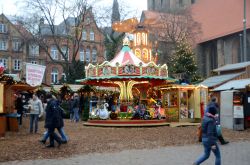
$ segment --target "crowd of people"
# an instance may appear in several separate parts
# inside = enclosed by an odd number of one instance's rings
[[[30,120],[29,125],[29,131],[32,135],[32,133],[37,133],[39,128],[38,127],[38,123],[40,118],[45,118],[45,123],[44,127],[46,130],[43,135],[40,141],[41,143],[46,144],[47,139],[49,139],[49,145],[46,146],[50,148],[55,146],[54,140],[55,141],[60,145],[68,142],[69,138],[65,133],[64,128],[64,123],[63,119],[66,115],[65,111],[61,106],[61,99],[57,99],[57,97],[48,92],[46,95],[39,95],[39,96],[35,93],[32,94],[32,96],[21,93],[18,93],[15,102],[15,107],[17,111],[18,117],[18,122],[21,127],[23,123],[22,121],[24,115],[29,117]],[[80,99],[77,93],[73,93],[72,98],[68,102],[68,109],[70,114],[70,118],[72,122],[80,122],[80,116],[82,105],[81,107]],[[60,136],[54,131],[57,130]]]

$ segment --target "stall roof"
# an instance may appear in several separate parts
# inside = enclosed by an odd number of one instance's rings
[[[246,62],[232,64],[227,64],[219,68],[213,70],[213,71],[218,72],[223,71],[234,70],[244,68],[250,65],[250,61]]]
[[[222,84],[223,83],[236,77],[246,72],[243,72],[239,73],[231,74],[221,75],[210,77],[206,79],[202,82],[199,84],[204,85],[208,87],[211,87]]]
[[[250,77],[249,79],[245,79],[235,80],[230,81],[214,89],[213,91],[221,91],[233,89],[244,89],[249,83],[250,85]]]
[[[69,84],[70,89],[74,92],[76,92],[78,90],[82,87],[83,87],[83,85],[71,84]],[[54,89],[57,91],[59,91],[62,86],[63,88],[63,85],[53,85]]]

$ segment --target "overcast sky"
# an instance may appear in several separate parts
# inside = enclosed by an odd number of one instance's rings
[[[18,11],[19,13],[20,11],[18,9],[19,3],[16,3],[21,1],[23,0],[0,0],[0,13],[4,13],[6,15],[19,15]],[[125,3],[135,10],[137,10],[141,13],[142,10],[146,10],[147,8],[147,0],[126,0]],[[105,4],[112,4],[113,2],[113,0],[101,0],[105,2]],[[118,1],[119,3],[119,0]]]

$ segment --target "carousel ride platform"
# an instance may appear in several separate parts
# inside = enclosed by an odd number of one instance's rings
[[[106,127],[148,127],[165,126],[170,126],[170,123],[163,119],[161,120],[89,120],[89,121],[84,123],[83,125],[85,126],[89,126]]]

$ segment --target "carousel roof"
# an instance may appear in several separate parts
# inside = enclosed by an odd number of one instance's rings
[[[117,63],[121,65],[122,66],[123,66],[127,64],[132,64],[136,66],[143,65],[141,66],[147,65],[135,55],[127,45],[124,45],[121,51],[110,61],[110,65],[112,66],[116,66]]]

